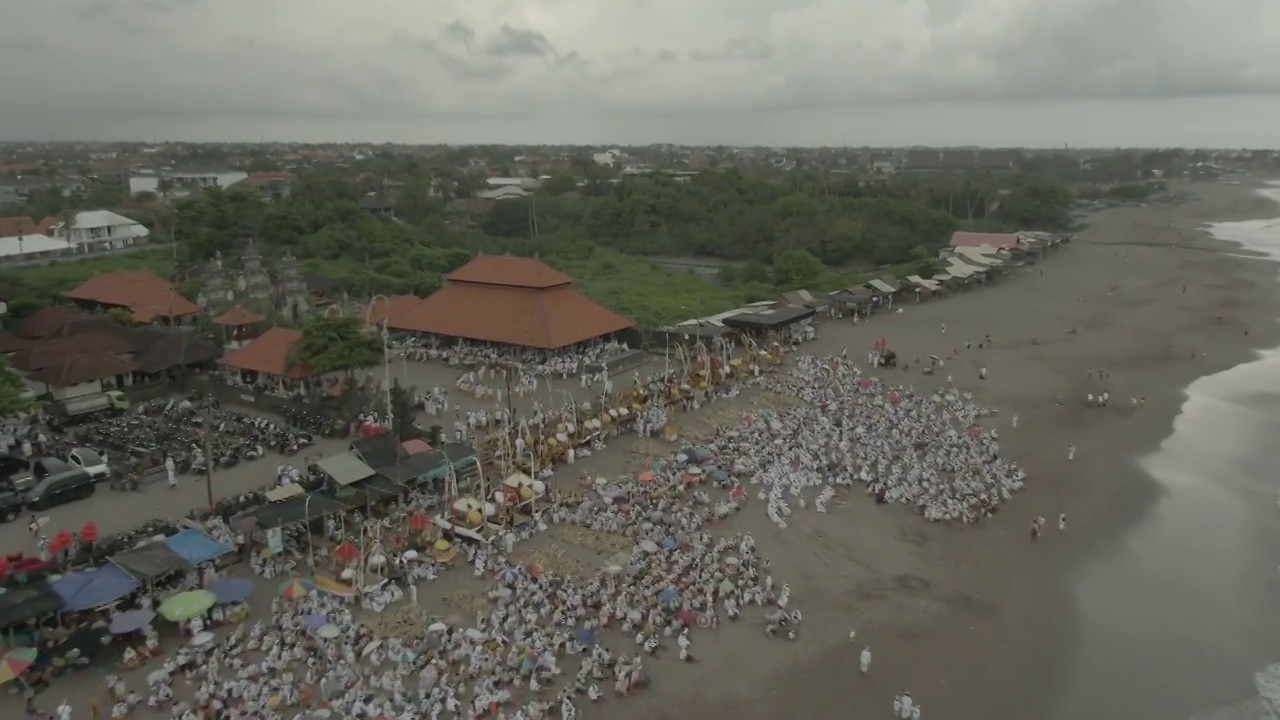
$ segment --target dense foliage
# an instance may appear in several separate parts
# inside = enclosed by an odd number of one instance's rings
[[[12,368],[8,356],[0,356],[0,417],[10,418],[19,413],[31,409],[32,401],[26,397],[26,387],[21,378]]]
[[[171,219],[181,264],[243,254],[250,239],[269,262],[288,252],[301,259],[306,270],[324,277],[355,297],[412,292],[423,296],[440,287],[442,277],[480,252],[536,255],[570,273],[587,294],[648,326],[717,311],[800,287],[825,291],[860,281],[863,273],[929,273],[938,250],[957,228],[1004,229],[1062,227],[1071,197],[1064,189],[1034,178],[971,176],[902,176],[869,183],[838,175],[777,180],[726,172],[710,172],[678,179],[662,175],[629,177],[615,183],[584,170],[578,179],[565,175],[551,177],[530,197],[486,203],[475,200],[464,176],[449,181],[447,192],[415,175],[396,188],[395,219],[377,217],[357,204],[364,195],[378,190],[377,181],[323,169],[300,176],[290,198],[268,203],[248,191],[212,189],[176,203]],[[145,264],[167,271],[167,258],[128,256],[101,262],[40,268],[28,272],[0,274],[18,314],[48,303],[56,294],[96,271]],[[710,271],[672,270],[662,259],[693,257],[712,264]]]
[[[357,368],[373,366],[382,363],[384,351],[383,339],[378,332],[366,332],[358,318],[338,317],[319,317],[306,321],[301,328],[302,337],[291,351],[290,360],[305,363],[320,374],[338,371],[352,371]]]

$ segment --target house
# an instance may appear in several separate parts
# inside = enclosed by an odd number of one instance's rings
[[[174,321],[183,317],[200,314],[201,308],[178,293],[171,283],[147,270],[123,270],[95,275],[77,287],[63,293],[64,297],[72,300],[83,307],[96,308],[123,308],[130,312],[135,322],[148,323],[158,318]]]
[[[0,237],[14,237],[24,235],[46,235],[59,221],[57,217],[49,216],[38,222],[27,216],[12,216],[8,217],[0,217]]]
[[[395,215],[394,204],[388,196],[382,193],[370,192],[358,199],[357,203],[360,208],[378,217],[393,218]]]
[[[593,153],[592,158],[593,162],[599,165],[607,167],[612,167],[617,163],[621,153],[617,150],[612,150],[602,153]]]
[[[149,237],[149,230],[136,221],[108,210],[78,212],[71,223],[58,223],[52,227],[52,237],[62,240],[74,247],[80,252],[92,252],[124,248],[146,241]]]
[[[230,187],[245,189],[253,192],[266,202],[272,202],[286,199],[290,197],[293,174],[283,171],[253,173],[244,179],[235,183]]]
[[[953,233],[949,245],[954,248],[959,247],[969,247],[973,248],[986,247],[1009,250],[1020,248],[1024,245],[1024,239],[1020,233],[986,233],[958,231]]]
[[[534,190],[538,188],[541,182],[534,178],[508,177],[491,177],[486,180],[486,185],[488,189],[493,190],[505,188],[517,188],[527,190]]]
[[[219,169],[179,169],[165,168],[156,172],[146,171],[130,177],[128,181],[130,193],[134,195],[145,193],[160,194],[159,186],[161,182],[167,180],[172,184],[173,189],[169,194],[173,196],[184,196],[209,188],[228,188],[248,178],[248,173],[239,170]]]

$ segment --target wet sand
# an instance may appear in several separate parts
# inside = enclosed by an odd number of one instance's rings
[[[1161,670],[1117,664],[1082,674],[1077,662],[1100,619],[1085,631],[1079,613],[1086,602],[1071,590],[1096,558],[1109,553],[1161,493],[1136,462],[1168,435],[1188,382],[1248,360],[1252,348],[1273,346],[1280,338],[1270,317],[1276,273],[1271,265],[1231,256],[1198,228],[1204,221],[1270,216],[1275,208],[1242,186],[1200,185],[1188,189],[1197,199],[1178,207],[1122,208],[1097,215],[1078,242],[992,287],[918,305],[856,325],[846,321],[826,322],[808,354],[836,353],[845,345],[856,360],[881,336],[912,369],[887,371],[891,379],[928,389],[947,376],[1000,413],[990,421],[999,426],[1003,452],[1029,468],[1030,485],[982,528],[930,524],[899,506],[879,506],[861,493],[839,498],[827,516],[799,508],[788,529],[780,532],[765,519],[762,503],[754,502],[719,531],[751,530],[806,617],[799,642],[766,639],[756,619],[696,637],[694,650],[700,661],[691,667],[666,658],[651,665],[655,689],[638,697],[584,708],[586,717],[776,717],[788,712],[810,717],[887,717],[894,693],[909,688],[928,717],[969,718],[1114,717],[1124,681],[1105,674]],[[626,441],[559,473],[557,482],[571,482],[582,472],[615,474],[663,447]],[[677,417],[686,434],[697,434],[709,421],[730,422],[753,404],[773,401],[754,393],[704,410],[701,421]],[[1088,369],[1110,373],[1111,408],[1085,408]],[[960,356],[932,379],[919,374],[916,359],[953,352]],[[1090,651],[1093,659],[1124,647],[1123,624]],[[875,655],[868,678],[857,677],[857,653],[866,641]],[[1032,544],[1026,529],[1037,514],[1051,519],[1050,531]],[[442,601],[460,577],[424,591],[423,602]],[[1051,522],[1062,511],[1070,515],[1068,531],[1060,535]],[[965,351],[964,340],[978,341],[990,333],[992,346]],[[67,690],[64,679],[45,698],[46,705]],[[1145,408],[1130,408],[1130,395],[1146,397]],[[1123,717],[1151,718],[1142,705]],[[411,377],[424,373],[410,363],[400,370]],[[1067,446],[1079,447],[1075,462],[1067,462]],[[1099,596],[1092,601],[1118,603],[1125,599]],[[848,630],[857,628],[860,641],[849,643]],[[1019,429],[1008,427],[1013,413],[1020,415]],[[983,365],[990,371],[984,382],[976,376]]]

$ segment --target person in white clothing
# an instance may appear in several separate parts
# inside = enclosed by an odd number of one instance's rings
[[[176,466],[172,457],[166,457],[164,464],[168,483],[170,488],[176,488],[177,484],[176,475]]]
[[[1073,444],[1068,447],[1068,460],[1073,462],[1076,452],[1076,448]]]
[[[863,650],[861,651],[859,664],[861,673],[865,676],[868,672],[871,661],[871,652],[868,646],[864,646]]]

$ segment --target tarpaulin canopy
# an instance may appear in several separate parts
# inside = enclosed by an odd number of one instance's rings
[[[394,495],[398,495],[406,491],[406,487],[397,483],[393,480],[380,474],[377,474],[353,486],[353,488],[362,491],[368,491],[383,496]]]
[[[70,573],[52,583],[51,588],[63,601],[62,611],[76,612],[99,607],[116,601],[140,588],[141,584],[121,568],[112,563],[107,564],[80,572]]]
[[[312,493],[267,505],[244,514],[242,518],[251,518],[258,528],[269,528],[295,524],[319,518],[332,513],[341,512],[346,509],[342,503],[329,496],[318,493]]]
[[[52,589],[48,583],[43,581],[21,586],[11,587],[0,594],[0,628],[9,627],[30,620],[54,615],[62,606],[63,601]]]
[[[448,443],[437,449],[404,457],[399,460],[378,468],[378,474],[397,482],[404,484],[434,480],[446,477],[452,467],[456,474],[464,469],[464,465],[475,460],[476,452],[473,446],[461,443]]]
[[[315,464],[341,487],[373,476],[376,472],[356,455],[348,452],[318,460]]]
[[[192,528],[186,528],[174,535],[166,538],[164,542],[168,549],[180,557],[190,565],[198,565],[221,556],[231,551],[231,547],[210,537],[204,533]]]
[[[149,581],[190,567],[188,562],[162,542],[153,542],[112,557],[111,561],[125,570],[128,574],[141,581]]]

